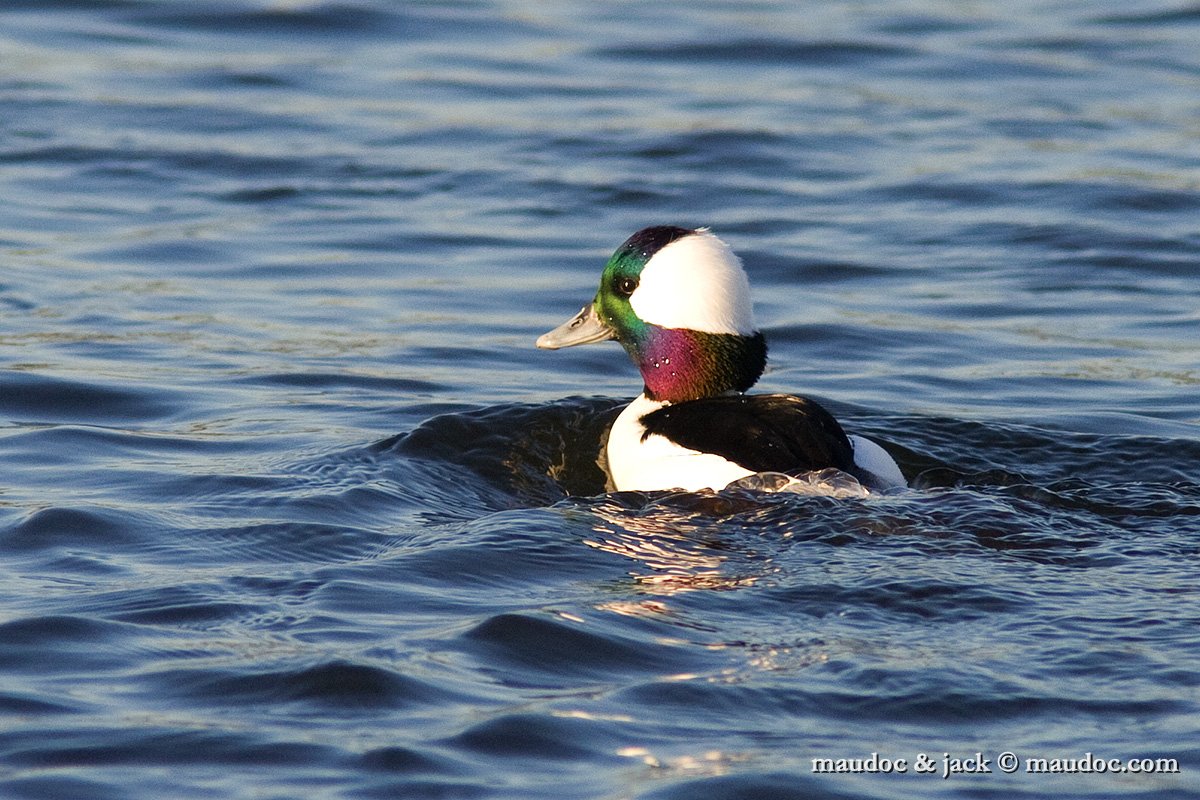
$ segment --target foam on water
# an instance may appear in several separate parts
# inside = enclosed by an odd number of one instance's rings
[[[770,472],[758,473],[735,482],[732,487],[757,491],[780,492],[803,495],[825,495],[842,498],[866,498],[871,493],[853,476],[836,469],[830,469],[796,476]]]

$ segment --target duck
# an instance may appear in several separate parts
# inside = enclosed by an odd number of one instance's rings
[[[851,475],[870,493],[908,486],[895,460],[882,446],[862,436],[848,434],[834,417],[813,399],[785,394],[747,394],[766,369],[767,345],[754,320],[749,282],[740,257],[709,229],[661,225],[640,229],[616,249],[604,268],[595,298],[573,317],[535,340],[538,348],[552,350],[613,340],[621,345],[642,374],[644,390],[620,412],[609,431],[604,460],[610,487],[618,491],[718,491],[760,472],[798,476],[834,470]]]

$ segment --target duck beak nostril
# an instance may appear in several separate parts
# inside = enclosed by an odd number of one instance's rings
[[[544,334],[537,339],[536,344],[538,348],[551,350],[613,339],[615,335],[611,328],[603,322],[596,313],[594,305],[589,303],[575,316],[555,329]]]

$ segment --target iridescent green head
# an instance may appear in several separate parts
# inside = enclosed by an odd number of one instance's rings
[[[748,389],[758,379],[765,365],[766,345],[753,323],[748,282],[740,262],[726,244],[706,230],[661,226],[639,230],[617,249],[605,267],[596,296],[577,316],[537,340],[538,347],[553,349],[616,338],[641,370],[649,398],[674,402]]]

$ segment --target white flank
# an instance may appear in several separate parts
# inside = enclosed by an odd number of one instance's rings
[[[645,491],[671,490],[698,491],[705,489],[719,490],[756,473],[718,455],[696,451],[676,444],[661,436],[653,435],[642,441],[644,430],[640,418],[666,405],[640,394],[616,419],[610,432],[606,453],[608,471],[616,491],[636,490]],[[856,467],[871,473],[884,488],[907,488],[907,483],[892,457],[879,445],[861,436],[849,435]],[[808,481],[801,493],[837,496],[865,496],[869,493],[848,475],[837,473],[843,479],[854,484],[857,491],[849,492],[836,481],[830,482],[827,473],[836,473],[831,469],[789,479],[786,487],[745,484],[749,489],[796,491],[797,481]],[[774,473],[758,473],[760,477]]]
[[[683,328],[712,333],[751,335],[755,332],[748,280],[739,259],[725,243],[704,228],[694,234],[678,239],[659,250],[643,268],[638,288],[629,299],[633,310],[644,321],[667,328]]]
[[[869,439],[856,435],[848,435],[853,450],[854,462],[857,467],[872,474],[888,487],[892,488],[907,487],[907,483],[897,464],[884,448]]]

